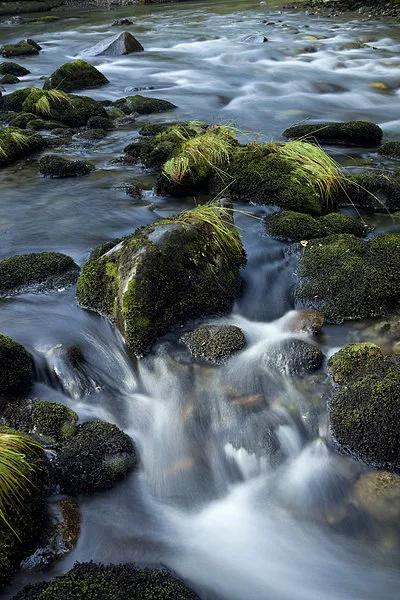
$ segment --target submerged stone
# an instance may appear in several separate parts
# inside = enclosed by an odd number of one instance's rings
[[[346,320],[366,318],[384,315],[397,308],[400,298],[400,233],[388,233],[367,241],[346,234],[329,236],[325,238],[310,241],[301,251],[298,272],[300,279],[295,292],[297,307],[306,307],[321,310],[325,315],[328,322],[340,323]]]
[[[339,144],[367,147],[379,146],[382,140],[383,134],[382,129],[376,124],[366,121],[351,121],[347,122],[323,122],[311,124],[301,124],[293,126],[285,130],[283,134],[287,139],[301,139],[306,140],[310,138],[322,143]]]
[[[55,88],[67,92],[88,88],[94,88],[102,86],[110,82],[97,68],[96,68],[84,60],[78,59],[63,65],[56,70],[45,82],[43,89],[50,89]]]
[[[206,315],[221,314],[229,311],[240,290],[239,268],[245,261],[243,248],[236,230],[229,222],[230,214],[218,208],[211,209],[212,218],[218,220],[222,216],[221,229],[215,228],[202,218],[200,207],[174,218],[161,220],[137,231],[112,247],[98,250],[84,266],[77,287],[77,297],[80,304],[107,316],[116,322],[123,334],[130,351],[139,355],[148,351],[157,338],[175,326]]]
[[[50,155],[50,154],[42,157],[39,162],[39,172],[46,177],[59,178],[83,176],[89,174],[94,170],[94,166],[86,161],[80,160],[73,160],[57,155]]]
[[[400,476],[396,474],[385,471],[372,471],[361,475],[354,487],[353,494],[354,500],[358,507],[362,509],[374,519],[381,523],[390,523],[397,527],[400,517]]]
[[[181,339],[189,349],[192,355],[196,358],[202,358],[212,363],[217,364],[224,362],[231,356],[243,349],[246,343],[246,339],[243,332],[239,327],[230,325],[211,325],[209,326],[203,326],[196,329],[183,335]]]
[[[52,289],[67,285],[76,281],[79,272],[79,268],[75,263],[72,258],[64,254],[55,252],[44,252],[19,255],[4,259],[0,261],[0,295],[2,295],[15,292],[22,288],[43,284],[43,289]]]
[[[13,75],[18,77],[27,75],[31,72],[28,69],[14,62],[8,61],[0,63],[0,74],[5,75]]]
[[[83,600],[82,589],[86,600],[199,600],[197,595],[193,592],[171,572],[164,568],[140,568],[133,565],[125,564],[105,566],[97,564],[92,563],[76,563],[72,570],[65,574],[52,580],[27,586],[15,596],[13,600],[59,600],[64,597],[70,600]]]
[[[21,395],[28,391],[32,384],[33,378],[33,364],[31,356],[22,345],[16,342],[10,337],[0,333],[0,396],[5,397],[12,395]]]
[[[379,347],[370,343],[361,343],[348,345],[331,357],[328,366],[336,386],[329,407],[330,420],[333,435],[341,447],[372,465],[384,467],[390,470],[398,470],[400,466],[400,447],[398,442],[400,434],[400,423],[398,418],[400,406],[400,364],[398,356],[384,355]]]
[[[144,48],[134,36],[128,32],[122,32],[110,38],[93,46],[85,51],[84,54],[88,56],[119,56],[129,54],[136,52],[143,52]]]

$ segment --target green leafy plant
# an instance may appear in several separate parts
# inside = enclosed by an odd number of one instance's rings
[[[164,164],[163,172],[168,178],[177,183],[181,183],[184,178],[194,171],[202,177],[214,171],[220,174],[224,174],[223,167],[229,164],[231,155],[236,144],[236,140],[231,128],[224,126],[211,126],[204,131],[201,127],[201,124],[197,124],[198,130],[198,134],[193,137],[181,127],[177,127],[168,132],[171,137],[175,136],[180,142],[179,148],[175,155]],[[193,122],[191,128],[196,128],[196,122]]]
[[[33,485],[30,478],[33,467],[28,457],[34,450],[41,448],[41,446],[24,435],[19,433],[9,432],[0,432],[0,522],[7,526],[18,537],[17,533],[13,528],[8,516],[10,509],[16,505],[21,505],[24,497],[27,493],[27,488]]]

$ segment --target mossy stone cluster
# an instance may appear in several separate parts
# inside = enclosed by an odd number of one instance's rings
[[[43,532],[47,518],[44,494],[44,457],[43,452],[40,448],[32,447],[25,455],[31,467],[29,478],[20,503],[10,506],[7,513],[9,521],[13,528],[14,532],[2,521],[0,521],[0,590],[9,582],[13,573],[17,570],[22,559],[28,556],[35,548]],[[0,425],[0,433],[19,433],[14,430]]]
[[[239,268],[244,262],[244,251],[228,248],[222,252],[218,237],[210,224],[194,217],[190,223],[174,219],[162,220],[137,231],[103,253],[98,251],[83,267],[77,286],[77,299],[82,306],[95,310],[115,321],[124,335],[129,351],[139,356],[148,351],[157,338],[175,326],[205,315],[222,314],[229,311],[240,290]],[[241,249],[241,245],[237,232],[233,231]]]
[[[266,217],[267,232],[273,237],[285,241],[295,242],[324,237],[337,233],[343,233],[352,234],[358,237],[362,237],[366,232],[366,227],[360,220],[340,213],[332,213],[316,218],[310,215],[293,211],[280,211]]]
[[[96,68],[82,59],[78,59],[65,64],[58,68],[46,81],[42,89],[48,90],[54,88],[67,92],[71,92],[76,90],[99,87],[109,83],[108,79]]]
[[[113,424],[97,420],[88,422],[78,426],[74,434],[63,439],[57,465],[58,481],[62,492],[73,495],[82,493],[89,494],[97,491],[109,489],[117,481],[124,478],[130,470],[136,466],[138,461],[135,447],[130,437]],[[65,437],[65,428],[61,430]]]
[[[350,121],[348,122],[323,122],[311,124],[301,124],[293,126],[285,130],[283,134],[287,139],[300,139],[308,141],[314,141],[330,144],[340,144],[364,147],[372,147],[379,146],[382,140],[383,134],[382,129],[376,124],[366,121]]]
[[[78,275],[79,269],[71,257],[57,252],[42,252],[14,256],[0,261],[0,294],[8,294],[30,286],[42,285],[47,289],[53,289],[63,285],[67,285],[75,282]]]
[[[40,45],[32,40],[22,40],[17,43],[13,44],[6,44],[0,47],[0,55],[7,58],[21,56],[38,55],[41,49]]]
[[[11,395],[21,395],[28,391],[32,384],[33,376],[33,363],[30,355],[23,346],[18,343],[8,336],[0,333],[0,397],[7,397]]]
[[[60,600],[64,598],[70,600],[138,600],[198,600],[198,596],[168,570],[164,569],[145,568],[141,569],[133,565],[117,565],[105,566],[93,563],[77,563],[71,571],[53,580],[28,586],[16,595],[13,600]]]
[[[398,356],[384,355],[379,347],[369,342],[346,346],[332,357],[329,362],[329,369],[337,385],[329,406],[329,410],[332,432],[340,446],[363,459],[370,464],[397,471],[400,467],[400,447],[398,442],[400,434],[399,412],[400,408],[400,362]]]
[[[325,238],[310,241],[302,251],[299,263],[298,272],[300,279],[295,292],[297,307],[314,308],[323,312],[329,322],[339,323],[349,319],[357,319],[383,315],[396,308],[400,299],[400,233],[388,233],[377,237],[369,241],[362,240],[347,234],[329,236]]]
[[[200,327],[185,334],[181,339],[189,349],[192,355],[196,358],[201,358],[211,363],[218,364],[225,362],[229,357],[243,349],[246,343],[246,339],[243,332],[239,327],[231,325],[211,325]]]
[[[89,174],[94,170],[94,166],[88,162],[83,160],[73,160],[54,154],[49,154],[42,157],[39,162],[39,171],[44,177],[60,178],[84,176]]]
[[[164,112],[176,109],[176,106],[170,102],[165,100],[147,97],[139,95],[133,95],[117,100],[113,105],[122,110],[126,114],[139,113],[137,114],[144,115]]]
[[[31,132],[24,131],[15,127],[8,127],[0,130],[0,167],[11,163],[15,161],[30,155],[44,148],[45,142],[41,135]]]

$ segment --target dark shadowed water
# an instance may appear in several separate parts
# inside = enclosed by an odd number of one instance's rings
[[[153,354],[134,365],[128,360],[121,337],[107,321],[76,306],[74,288],[50,294],[25,294],[1,300],[0,329],[26,345],[35,355],[38,370],[34,396],[63,402],[75,410],[83,420],[96,417],[112,421],[134,437],[141,454],[141,468],[109,492],[81,499],[82,532],[76,549],[44,576],[49,577],[68,570],[76,560],[160,562],[173,568],[207,600],[392,600],[398,593],[400,582],[398,529],[372,521],[355,506],[351,486],[365,466],[335,452],[330,438],[324,396],[327,386],[323,376],[300,382],[271,374],[265,360],[272,343],[292,336],[287,325],[293,308],[292,289],[296,257],[284,252],[285,246],[267,237],[262,221],[239,213],[236,219],[248,254],[244,292],[231,315],[219,321],[241,326],[248,340],[247,348],[219,369],[191,364],[178,342],[179,332],[173,332],[155,348]],[[48,24],[0,25],[1,42],[33,37],[44,47],[41,55],[22,61],[32,71],[22,85],[39,85],[41,77],[116,31],[110,24],[116,17],[131,16],[135,25],[127,27],[145,46],[144,54],[90,60],[111,80],[108,86],[88,93],[97,98],[116,99],[143,89],[143,94],[173,101],[179,109],[151,120],[199,119],[236,125],[240,139],[275,139],[293,122],[309,119],[370,119],[379,123],[391,138],[399,137],[400,42],[399,27],[386,23],[331,20],[278,11],[277,2],[223,2],[139,7],[81,13],[66,8],[61,21]],[[55,250],[67,253],[82,264],[93,247],[161,217],[194,205],[196,199],[175,200],[153,196],[151,174],[138,167],[110,163],[135,136],[144,118],[129,128],[110,133],[104,140],[92,143],[78,139],[60,151],[68,156],[88,157],[98,169],[88,177],[69,180],[49,180],[39,177],[36,159],[4,169],[0,173],[0,257],[31,251]],[[364,338],[368,323],[343,327],[327,327],[318,342],[327,356],[347,342]],[[349,166],[382,164],[375,153],[344,148],[334,151],[339,160]],[[78,344],[87,361],[83,374],[72,370],[63,358],[63,348]],[[122,188],[133,176],[143,179],[147,191],[140,201],[131,200]],[[372,221],[380,232],[397,226],[396,217],[382,216]],[[17,576],[12,591],[44,575],[27,573]],[[237,206],[261,218],[269,208]],[[259,398],[253,402],[233,400],[251,394]],[[265,444],[265,430],[273,431],[273,443]],[[354,49],[354,42],[366,44]]]

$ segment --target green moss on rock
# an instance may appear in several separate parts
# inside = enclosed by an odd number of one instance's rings
[[[78,59],[65,64],[58,68],[46,81],[43,88],[47,90],[54,88],[67,92],[71,92],[76,90],[99,87],[109,83],[109,80],[96,68],[84,60]]]
[[[130,96],[120,99],[115,102],[115,106],[121,109],[126,114],[136,113],[141,114],[148,114],[159,113],[173,110],[177,107],[170,102],[165,100],[150,98],[139,95],[133,95],[135,96]]]
[[[0,333],[0,396],[18,395],[23,394],[28,391],[32,384],[33,376],[33,366],[32,359],[30,355],[23,346],[16,342],[12,338]]]
[[[381,142],[383,134],[382,129],[376,124],[366,121],[350,121],[348,122],[323,122],[312,124],[302,124],[296,125],[285,130],[283,134],[287,139],[305,139],[310,138],[319,142],[325,143],[351,145],[365,147],[370,147],[378,146]]]
[[[398,141],[390,141],[385,143],[379,148],[378,152],[383,156],[385,156],[391,158],[400,158],[400,142]]]
[[[181,222],[179,218],[159,221],[129,236],[103,254],[98,253],[84,265],[77,287],[77,298],[81,305],[97,311],[116,321],[124,336],[129,349],[133,354],[142,354],[148,351],[156,339],[178,324],[206,315],[221,314],[229,311],[240,289],[239,267],[244,263],[244,254],[237,231],[231,228],[231,240],[236,241],[233,246],[220,238],[216,230],[194,212],[187,214],[188,222]]]
[[[70,600],[139,600],[195,600],[199,597],[168,570],[164,569],[145,568],[141,569],[133,565],[117,565],[107,566],[91,563],[77,563],[71,571],[49,582],[45,582],[28,586],[14,597],[14,600],[59,600],[64,597]]]
[[[5,85],[11,85],[19,83],[19,79],[17,76],[9,74],[5,74],[7,75],[3,75],[0,79],[0,84]]]
[[[332,432],[338,443],[345,449],[355,454],[370,464],[384,467],[390,470],[398,470],[400,466],[400,447],[398,442],[400,434],[400,426],[398,417],[400,408],[400,364],[398,356],[386,355],[374,344],[358,344],[345,347],[329,360],[329,368],[335,381],[339,384],[335,389],[329,407]]]
[[[338,199],[338,203],[343,206],[348,205],[355,206],[365,212],[394,212],[400,210],[400,175],[376,171],[370,171],[347,176],[343,192]]]
[[[357,319],[383,315],[397,307],[400,299],[400,233],[390,233],[378,236],[370,241],[364,241],[347,234],[329,236],[325,238],[310,241],[306,247],[302,249],[298,271],[300,278],[296,291],[296,303],[298,307],[304,306],[322,311],[329,322],[341,322],[348,319]]]
[[[30,155],[44,148],[45,144],[44,140],[39,134],[31,132],[24,131],[15,127],[8,127],[0,130],[0,167],[11,163],[15,161]]]
[[[266,224],[268,233],[273,237],[284,241],[297,242],[324,237],[336,233],[349,233],[360,237],[364,235],[366,231],[364,224],[358,219],[344,215],[340,213],[332,213],[316,218],[306,214],[293,211],[283,211],[271,214],[266,217]]]
[[[32,431],[40,434],[46,437],[51,438],[59,442],[68,439],[74,435],[78,431],[76,426],[78,419],[76,413],[64,405],[52,402],[38,400],[34,402],[32,406]]]
[[[58,178],[73,177],[88,175],[94,170],[94,166],[87,161],[79,160],[72,160],[58,155],[50,154],[42,157],[39,162],[39,172],[46,177]]]
[[[6,44],[0,47],[0,55],[7,58],[21,56],[38,55],[40,51],[40,46],[31,42],[34,40],[21,40],[20,42],[13,44]]]
[[[21,255],[17,255],[0,261],[0,294],[6,294],[17,291],[18,289],[39,284],[45,284],[45,288],[53,288],[72,283],[76,280],[79,269],[71,257],[57,252],[44,252]]]
[[[14,62],[9,61],[0,63],[0,75],[13,75],[18,77],[27,75],[31,72],[28,69]]]
[[[246,343],[246,339],[242,331],[239,327],[231,325],[211,325],[200,327],[185,334],[181,339],[188,347],[192,355],[197,358],[202,358],[209,362],[216,364],[224,363],[229,357],[243,349]]]
[[[97,420],[88,422],[78,426],[75,435],[67,437],[62,445],[57,466],[59,484],[62,491],[73,495],[83,493],[89,494],[96,491],[109,489],[117,481],[125,477],[129,471],[137,465],[137,457],[135,447],[130,437],[113,424]]]
[[[0,107],[2,111],[11,111],[18,112],[22,111],[22,107],[24,102],[31,92],[32,88],[28,87],[28,88],[19,89],[9,94],[0,97]]]

